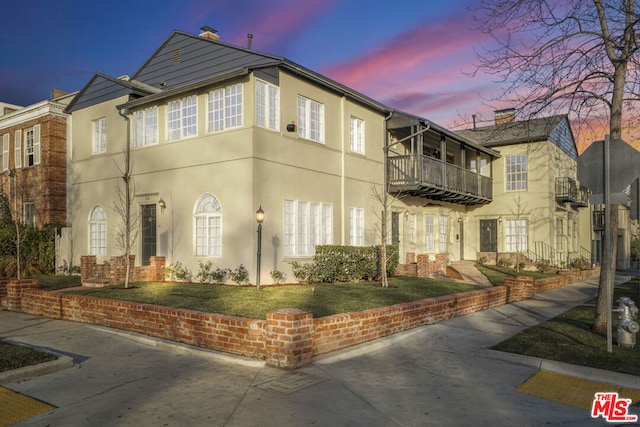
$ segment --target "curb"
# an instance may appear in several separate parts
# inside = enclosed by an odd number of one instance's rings
[[[192,346],[185,344],[148,336],[134,332],[125,331],[92,325],[86,325],[90,328],[122,337],[151,347],[155,347],[174,351],[178,353],[194,355],[205,356],[213,360],[249,367],[255,367],[260,368],[265,366],[266,362],[258,359],[225,353],[214,350]]]
[[[479,356],[531,367],[539,370],[572,377],[588,381],[596,382],[619,387],[640,390],[640,377],[634,375],[621,373],[595,368],[577,365],[534,357],[488,349],[484,349],[477,352]]]

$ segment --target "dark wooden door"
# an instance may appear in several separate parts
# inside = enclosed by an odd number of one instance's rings
[[[391,243],[394,245],[399,246],[400,242],[400,222],[399,220],[400,216],[398,212],[392,212],[392,236]]]
[[[490,219],[488,220],[480,220],[480,252],[497,252],[497,219]]]
[[[150,204],[148,205],[142,205],[142,219],[141,217],[142,225],[142,265],[149,265],[150,261],[150,257],[156,255],[156,204]]]

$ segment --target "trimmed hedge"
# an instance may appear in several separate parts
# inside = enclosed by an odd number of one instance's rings
[[[315,283],[354,282],[362,280],[376,280],[381,277],[380,246],[359,247],[332,245],[321,245],[316,247],[312,263],[302,264],[295,261],[291,263],[293,273],[297,280],[302,282]],[[398,263],[398,248],[393,245],[387,245],[387,274],[392,275],[396,270]]]

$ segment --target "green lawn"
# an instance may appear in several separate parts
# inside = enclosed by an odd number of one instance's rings
[[[24,346],[11,344],[0,340],[0,372],[16,369],[21,367],[33,365],[57,359],[55,355],[49,353],[43,352]]]
[[[534,327],[528,329],[494,347],[497,350],[608,370],[636,375],[640,375],[640,346],[633,349],[618,347],[616,343],[617,314],[613,314],[613,353],[607,352],[607,346],[606,333],[597,333],[591,330],[594,321],[596,299],[586,304],[575,308],[555,318]],[[638,288],[638,278],[616,287],[614,294],[614,306],[617,306],[617,299],[621,296],[628,296],[637,302],[639,293]]]
[[[502,285],[505,278],[513,278],[520,276],[532,277],[535,279],[545,278],[554,276],[556,274],[542,273],[536,271],[522,270],[520,272],[516,272],[514,268],[504,268],[504,267],[476,264],[476,266],[481,273],[486,276],[491,283],[495,286],[499,286]]]
[[[86,295],[197,310],[258,319],[264,319],[267,312],[282,308],[296,308],[313,313],[315,318],[345,312],[357,311],[438,296],[478,289],[477,286],[446,280],[424,279],[404,277],[390,278],[390,288],[382,288],[378,282],[300,285],[264,287],[259,291],[252,287],[240,287],[225,285],[182,284],[162,283],[133,283],[131,289],[123,289],[122,285],[69,291],[77,294]]]

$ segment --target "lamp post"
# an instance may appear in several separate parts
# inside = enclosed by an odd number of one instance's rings
[[[256,220],[258,224],[257,233],[258,233],[257,252],[257,266],[256,289],[260,291],[260,278],[261,256],[261,250],[262,228],[262,224],[265,218],[265,214],[260,204],[259,208],[256,212]]]

